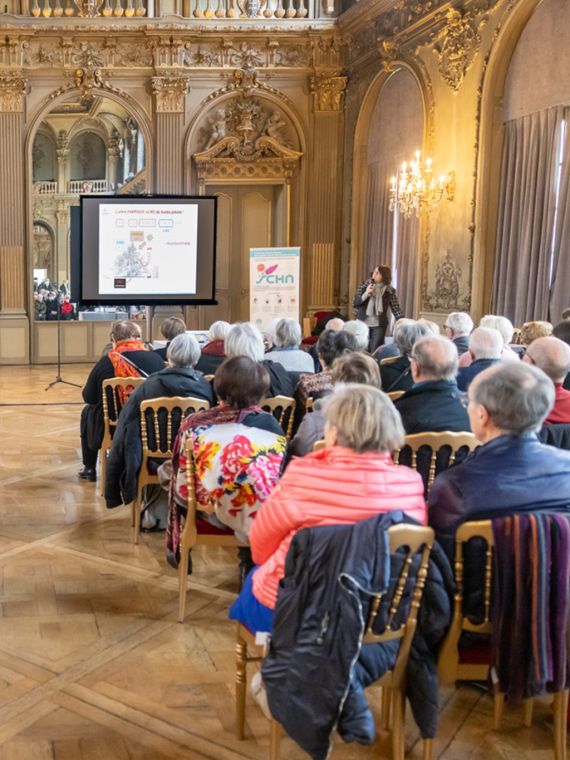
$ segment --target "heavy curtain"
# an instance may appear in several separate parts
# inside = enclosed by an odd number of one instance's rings
[[[547,319],[549,312],[549,287],[556,202],[556,160],[564,111],[563,107],[555,107],[508,122],[505,126],[505,136],[502,161],[500,199],[494,277],[493,312],[509,317],[516,326],[530,319]]]
[[[419,220],[414,216],[406,219],[400,215],[398,221],[398,229],[396,253],[396,263],[398,276],[397,289],[400,304],[405,317],[414,318],[414,308],[417,280],[417,261],[419,253]]]
[[[562,311],[570,305],[570,108],[565,108],[565,115],[566,124],[560,187],[554,236],[553,257],[553,273],[550,297],[550,304],[549,319],[555,324],[560,320]]]

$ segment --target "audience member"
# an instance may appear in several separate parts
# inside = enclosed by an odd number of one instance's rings
[[[60,306],[60,315],[62,320],[67,321],[76,319],[77,317],[74,306],[72,304],[69,296],[64,296]]]
[[[392,336],[391,342],[386,342],[382,345],[373,353],[373,357],[379,362],[384,359],[399,356],[399,349]],[[392,330],[392,335],[394,335],[396,330],[401,323],[413,324],[415,320],[407,318],[401,318],[394,323]]]
[[[295,390],[295,380],[280,363],[275,362],[265,359],[265,354],[263,338],[256,326],[249,322],[235,323],[229,331],[225,342],[226,356],[230,358],[241,356],[246,356],[264,366],[269,373],[270,383],[268,395],[272,397],[280,395],[293,397]]]
[[[225,341],[232,326],[226,321],[218,320],[211,325],[208,332],[208,342],[203,346],[200,358],[196,366],[197,370],[209,375],[214,375],[217,369],[225,359]]]
[[[521,362],[498,364],[479,374],[470,386],[468,411],[472,430],[482,445],[458,464],[436,476],[429,498],[429,519],[448,554],[452,558],[455,529],[463,522],[505,515],[514,512],[554,509],[570,512],[570,453],[539,443],[535,434],[540,428],[554,403],[554,386],[539,368]]]
[[[273,349],[265,354],[265,359],[281,364],[287,371],[294,372],[314,372],[314,365],[312,357],[306,352],[300,348],[302,337],[302,333],[299,323],[295,320],[291,318],[283,318],[278,321],[275,327],[273,342]]]
[[[160,329],[162,335],[167,342],[165,346],[154,350],[164,362],[167,358],[167,351],[170,343],[176,336],[186,332],[186,324],[180,317],[169,317],[161,323]]]
[[[370,330],[367,324],[360,320],[349,320],[344,325],[343,330],[354,336],[356,343],[356,350],[363,353],[368,353],[369,339],[369,334]]]
[[[283,432],[274,417],[261,409],[259,403],[267,395],[269,387],[269,374],[263,365],[242,354],[226,360],[218,369],[214,381],[214,390],[220,403],[212,409],[189,415],[182,423],[173,448],[172,470],[167,533],[167,560],[177,567],[180,555],[180,535],[187,502],[185,443],[189,435],[192,439],[195,464],[196,496],[198,503],[206,509],[214,504],[214,513],[201,512],[200,519],[217,528],[231,528],[241,540],[246,540],[254,518],[279,478],[286,442]]]
[[[37,321],[46,321],[46,306],[45,299],[43,293],[39,292],[34,294],[34,316]]]
[[[570,318],[564,319],[555,326],[553,330],[553,335],[563,341],[570,346]],[[570,373],[568,373],[565,380],[563,384],[564,389],[570,390]]]
[[[570,319],[570,308],[565,308],[567,309],[564,309],[561,315],[561,320],[565,320]]]
[[[522,344],[527,347],[529,345],[535,340],[542,337],[546,337],[552,334],[553,330],[552,324],[546,321],[531,321],[523,324],[520,335]]]
[[[440,326],[434,321],[423,318],[419,318],[417,322],[426,326],[431,334],[434,336],[441,336]]]
[[[82,470],[78,473],[80,478],[92,481],[96,480],[96,463],[103,436],[102,382],[115,377],[145,377],[164,368],[164,361],[153,351],[148,351],[142,342],[140,328],[137,324],[127,321],[114,322],[111,331],[112,348],[98,361],[91,371],[82,392],[86,405],[82,411],[80,425],[83,465]]]
[[[327,321],[324,330],[320,330],[319,337],[326,330],[332,330],[336,332],[340,331],[343,329],[345,322],[341,317],[333,317]],[[317,351],[317,344],[313,344],[309,349],[309,353],[313,360],[315,373],[320,373],[322,370]]]
[[[337,331],[327,329],[321,335],[316,345],[318,356],[322,371],[315,374],[301,374],[296,391],[296,398],[303,407],[309,397],[318,398],[332,390],[332,382],[330,371],[334,360],[346,353],[356,350],[356,340],[354,336],[343,330]]]
[[[472,363],[467,367],[463,367],[458,370],[457,383],[460,390],[466,391],[472,381],[478,374],[501,360],[501,356],[503,348],[503,340],[499,332],[495,329],[484,327],[478,327],[471,333],[469,351],[472,358]]]
[[[279,583],[284,575],[285,560],[290,543],[296,532],[307,527],[353,523],[399,508],[422,523],[427,522],[421,476],[412,469],[393,464],[391,452],[403,444],[404,433],[400,418],[387,396],[377,389],[359,385],[345,385],[335,390],[325,405],[325,449],[294,460],[289,466],[277,487],[258,513],[250,531],[250,541],[253,559],[258,566],[250,573],[238,598],[230,610],[230,617],[241,621],[252,631],[270,631]]]
[[[549,336],[548,337],[538,338],[529,345],[522,361],[536,366],[544,372],[554,384],[555,390],[555,399],[554,404],[546,419],[544,424],[570,424],[570,391],[564,389],[563,384],[570,369],[570,347],[557,337]]]
[[[470,431],[469,418],[458,389],[456,379],[458,359],[456,346],[448,339],[440,336],[429,336],[421,338],[415,342],[410,355],[411,365],[411,373],[414,384],[404,395],[395,401],[395,405],[401,416],[406,433],[410,434],[429,431]]]
[[[409,390],[413,384],[410,365],[409,355],[415,342],[420,338],[431,335],[431,330],[426,325],[416,321],[400,321],[394,333],[394,341],[399,351],[399,356],[380,363],[380,370],[382,381],[382,388],[387,392]]]
[[[479,326],[489,328],[495,329],[500,333],[503,340],[503,347],[501,357],[502,361],[519,361],[519,354],[511,348],[510,344],[513,338],[514,329],[512,323],[505,317],[493,315],[486,315],[480,321]],[[473,360],[469,350],[460,356],[459,367],[465,367],[470,365]]]
[[[200,355],[200,349],[195,337],[185,332],[178,335],[170,341],[167,353],[168,366],[152,375],[139,387],[133,391],[120,414],[108,460],[105,488],[106,506],[111,508],[132,502],[136,498],[137,481],[142,459],[142,447],[140,421],[140,406],[143,401],[163,397],[192,397],[208,401],[211,406],[214,402],[212,388],[200,372],[194,369]]]
[[[351,352],[337,358],[333,363],[330,374],[333,387],[342,384],[350,384],[369,385],[376,388],[381,388],[380,374],[377,362],[367,354],[360,352]],[[289,446],[288,452],[290,456],[303,456],[311,452],[315,443],[323,438],[325,421],[323,409],[324,398],[314,400],[312,413],[305,414],[295,436]]]
[[[468,351],[470,342],[469,337],[473,329],[473,322],[469,314],[462,312],[451,312],[448,316],[444,325],[446,336],[455,344],[459,356]]]

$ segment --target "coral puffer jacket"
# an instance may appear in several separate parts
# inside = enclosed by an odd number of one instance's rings
[[[256,599],[271,609],[275,607],[279,582],[284,576],[285,559],[293,536],[301,529],[308,527],[355,523],[392,510],[401,510],[424,525],[428,522],[424,494],[424,486],[420,475],[410,468],[394,465],[389,454],[370,452],[360,454],[344,447],[334,447],[316,452],[292,461],[278,485],[257,513],[250,532],[250,541],[253,559],[260,566],[253,576],[253,589]]]

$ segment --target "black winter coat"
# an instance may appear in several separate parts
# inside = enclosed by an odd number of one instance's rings
[[[405,355],[401,355],[392,361],[379,365],[382,384],[382,390],[386,393],[394,391],[407,391],[412,387],[413,383],[409,358]]]
[[[210,383],[203,379],[202,374],[191,368],[169,367],[155,374],[132,393],[127,403],[121,412],[113,440],[113,444],[108,460],[105,487],[105,499],[108,508],[130,503],[136,496],[137,480],[142,460],[142,448],[140,422],[140,406],[144,400],[162,397],[194,397],[205,400],[213,405],[213,395]]]
[[[414,521],[397,511],[351,525],[304,529],[295,535],[287,556],[285,576],[280,585],[269,652],[263,663],[263,678],[272,715],[314,760],[323,760],[328,756],[331,734],[336,724],[343,739],[370,742],[374,740],[374,723],[362,691],[364,686],[379,678],[394,664],[396,645],[372,644],[361,648],[361,638],[369,615],[370,593],[386,591],[392,575],[396,578],[397,559],[390,561],[386,531],[393,523]],[[408,691],[414,714],[424,736],[434,736],[437,714],[437,675],[435,651],[450,620],[452,587],[451,571],[443,552],[436,550],[437,561],[432,561],[409,666]],[[405,602],[411,601],[408,588],[404,595]]]
[[[470,423],[466,409],[461,402],[461,395],[455,381],[438,380],[420,383],[414,386],[401,397],[395,401],[395,405],[402,418],[406,434],[411,434],[430,431],[470,431]]]

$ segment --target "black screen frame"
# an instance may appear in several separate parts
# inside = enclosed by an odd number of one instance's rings
[[[72,246],[71,254],[72,276],[69,280],[78,283],[78,294],[77,303],[88,306],[141,305],[148,306],[171,305],[218,305],[215,298],[216,284],[218,196],[202,195],[169,195],[165,194],[108,196],[84,194],[80,196],[80,226],[78,238],[79,246]],[[213,249],[211,256],[211,262],[210,295],[206,298],[190,294],[162,297],[145,294],[135,297],[115,295],[101,296],[97,298],[85,297],[83,284],[84,266],[84,200],[95,201],[102,203],[131,203],[150,204],[162,201],[166,202],[180,200],[198,202],[198,212],[200,216],[200,201],[213,201],[213,229],[208,233]],[[202,226],[198,222],[198,235],[200,236]],[[200,237],[198,241],[198,254],[200,251]]]

